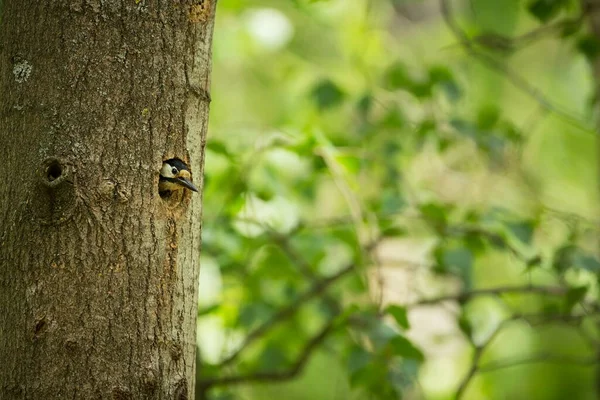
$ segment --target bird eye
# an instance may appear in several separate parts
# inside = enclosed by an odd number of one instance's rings
[[[176,175],[178,173],[178,169],[174,167],[173,167],[171,171],[173,175]]]

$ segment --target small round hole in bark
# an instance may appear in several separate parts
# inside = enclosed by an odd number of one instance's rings
[[[46,169],[46,178],[47,178],[49,182],[51,182],[57,179],[61,176],[63,172],[63,168],[59,161],[57,160],[52,160],[49,164]]]

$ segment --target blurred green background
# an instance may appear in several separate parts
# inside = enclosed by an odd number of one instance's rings
[[[563,0],[474,0],[468,1],[394,0],[221,0],[218,5],[213,50],[212,102],[206,160],[198,333],[198,399],[597,399],[598,305],[597,216],[598,212],[594,76],[589,63],[600,53],[599,41],[588,32],[586,11],[578,2]]]

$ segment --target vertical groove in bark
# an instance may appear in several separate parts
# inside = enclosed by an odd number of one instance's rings
[[[201,187],[208,105],[210,54],[215,5],[213,0],[58,0],[50,2],[4,0],[0,37],[0,267],[0,398],[52,398],[185,399],[193,397],[197,283],[199,268],[201,197],[187,194],[166,203],[157,193],[158,173],[162,160],[176,156],[190,162],[196,183]],[[197,7],[209,10],[198,18]]]

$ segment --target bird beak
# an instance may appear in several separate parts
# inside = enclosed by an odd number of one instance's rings
[[[198,190],[193,183],[189,180],[185,178],[179,177],[180,178],[176,178],[177,183],[182,186],[186,188],[195,192],[198,192]]]

